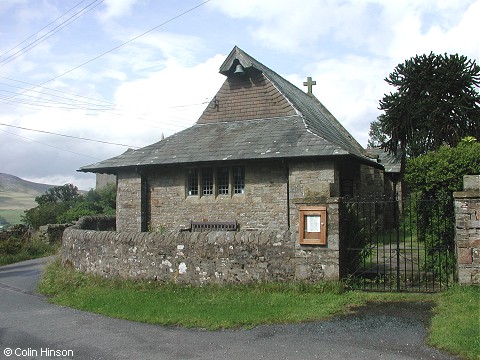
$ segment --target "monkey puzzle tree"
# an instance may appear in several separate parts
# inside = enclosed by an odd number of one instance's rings
[[[398,65],[385,81],[396,88],[396,92],[384,95],[379,108],[384,112],[376,121],[371,124],[370,139],[369,144],[379,144],[395,154],[400,149],[404,156],[415,157],[432,150],[437,150],[441,145],[456,146],[462,138],[470,135],[480,139],[480,96],[478,89],[480,82],[480,67],[475,62],[457,54],[453,55],[437,55],[431,53],[427,55],[415,56]]]

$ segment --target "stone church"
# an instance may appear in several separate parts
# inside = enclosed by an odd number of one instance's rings
[[[219,69],[226,78],[222,86],[194,125],[167,138],[137,150],[129,150],[118,156],[82,168],[78,171],[117,175],[117,231],[145,231],[157,229],[188,229],[193,222],[235,222],[241,230],[270,230],[305,229],[305,233],[300,235],[300,244],[325,244],[324,233],[320,236],[326,205],[333,199],[344,196],[380,195],[384,193],[384,167],[363,149],[339,122],[311,92],[311,79],[306,83],[309,87],[306,93],[237,47],[235,46]]]

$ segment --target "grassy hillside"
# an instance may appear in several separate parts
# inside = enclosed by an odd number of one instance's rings
[[[0,217],[3,217],[8,223],[13,224],[20,222],[20,217],[23,213],[26,210],[36,206],[35,197],[43,194],[54,185],[49,185],[31,182],[12,175],[0,173]]]

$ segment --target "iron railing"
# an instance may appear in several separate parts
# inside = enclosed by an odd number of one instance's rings
[[[340,207],[341,263],[343,277],[352,288],[379,291],[407,291],[432,292],[444,289],[452,283],[455,266],[454,247],[454,228],[453,209],[442,209],[435,200],[420,199],[411,197],[402,201],[393,199],[342,199]]]

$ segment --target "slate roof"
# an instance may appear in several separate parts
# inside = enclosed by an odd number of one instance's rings
[[[78,171],[116,173],[119,169],[128,167],[233,160],[308,157],[349,155],[378,167],[377,162],[366,156],[364,150],[326,108],[313,96],[307,94],[235,46],[221,67],[220,72],[228,77],[232,76],[235,66],[239,63],[249,72],[260,72],[288,102],[294,110],[283,116],[222,121],[203,123],[200,119],[196,124],[165,139],[137,150],[129,150],[118,156],[82,168]]]
[[[402,154],[400,152],[396,155],[388,152],[383,149],[379,148],[370,148],[366,149],[366,153],[378,159],[380,164],[382,164],[384,168],[386,173],[400,173],[401,169],[401,158]]]

